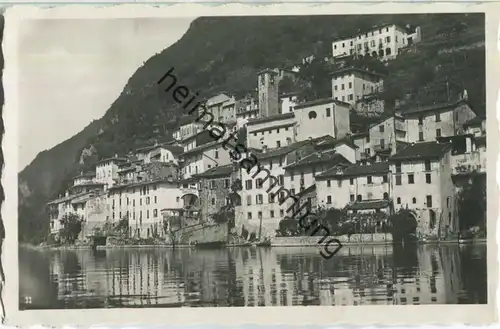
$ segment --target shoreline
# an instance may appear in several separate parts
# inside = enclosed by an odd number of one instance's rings
[[[174,248],[172,245],[162,244],[134,245],[121,245],[97,246],[96,251],[119,249],[200,249],[204,250],[213,249],[249,247],[260,248],[285,247],[289,248],[296,247],[306,247],[321,246],[316,243],[288,243],[284,244],[272,244],[269,246],[261,246],[254,244],[229,244],[215,247],[207,246],[206,247],[194,245],[176,245]],[[92,249],[92,246],[88,245],[47,246],[38,246],[26,244],[20,244],[19,247],[23,247],[31,249],[42,250],[87,250]],[[485,238],[479,238],[464,242],[460,242],[455,240],[431,241],[417,241],[417,244],[427,245],[438,244],[444,244],[448,245],[453,244],[461,245],[484,244],[487,242]],[[357,246],[368,245],[372,246],[383,245],[392,245],[392,242],[378,241],[367,241],[363,242],[344,242],[342,246]]]

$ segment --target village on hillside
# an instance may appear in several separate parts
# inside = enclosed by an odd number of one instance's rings
[[[387,242],[395,239],[395,226],[403,239],[409,236],[419,241],[459,240],[470,234],[485,233],[486,208],[473,221],[464,215],[472,202],[467,194],[478,186],[483,195],[475,195],[477,203],[486,202],[486,119],[477,108],[484,104],[470,104],[467,90],[430,105],[400,106],[389,112],[377,94],[384,89],[384,74],[363,68],[346,65],[331,73],[331,97],[304,101],[298,98],[299,90],[280,90],[280,82],[286,79],[295,80],[301,66],[287,68],[269,68],[257,73],[256,88],[241,99],[223,92],[206,100],[205,106],[215,119],[226,127],[224,138],[214,140],[210,134],[210,124],[203,113],[183,117],[172,135],[173,140],[138,149],[132,154],[118,154],[95,163],[95,171],[80,173],[62,196],[47,203],[51,237],[47,243],[110,245],[117,244],[182,245],[266,243],[280,245],[307,243],[310,233],[300,227],[288,210],[295,207],[294,200],[307,203],[306,211],[310,221],[317,220],[327,227],[331,236],[346,236],[347,242]],[[331,62],[342,63],[349,58],[369,55],[383,62],[392,60],[409,47],[420,42],[422,37],[420,27],[412,30],[389,23],[346,39],[332,41]],[[244,169],[223,142],[232,135],[245,145],[246,152],[258,159],[261,173]],[[360,126],[359,117],[369,124]],[[271,177],[279,182],[274,187]]]

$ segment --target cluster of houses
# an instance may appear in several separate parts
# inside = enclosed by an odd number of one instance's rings
[[[78,175],[66,194],[48,204],[51,233],[57,235],[61,228],[60,218],[73,212],[83,219],[82,238],[90,235],[93,229],[110,222],[127,221],[131,237],[164,237],[164,218],[189,214],[200,222],[209,223],[222,208],[232,204],[235,208],[236,230],[258,231],[261,235],[272,236],[290,208],[293,196],[309,201],[311,208],[342,208],[352,212],[394,212],[401,208],[415,210],[420,234],[434,235],[458,231],[457,206],[457,178],[486,174],[486,137],[485,118],[476,115],[475,104],[469,103],[466,91],[447,102],[422,106],[410,106],[388,111],[377,95],[383,88],[383,75],[357,67],[345,67],[331,73],[331,98],[300,102],[295,92],[280,93],[280,81],[286,77],[295,79],[297,70],[267,69],[257,73],[257,89],[240,99],[222,93],[206,100],[204,112],[181,118],[178,128],[173,133],[173,140],[167,143],[156,143],[131,154],[104,159],[95,164],[95,171]],[[387,60],[398,54],[398,50],[420,40],[420,29],[411,34],[406,29],[389,24],[352,38],[333,42],[333,58],[340,58],[377,48],[381,43]],[[258,160],[258,165],[247,171],[225,145],[226,137],[237,135],[240,140],[245,131],[245,152]],[[224,138],[214,139],[209,131],[214,122],[225,127]],[[352,119],[354,114],[358,117],[363,114],[370,124],[363,129]],[[236,182],[240,185],[237,201],[230,199]],[[274,183],[270,176],[277,179],[276,187],[270,185]]]

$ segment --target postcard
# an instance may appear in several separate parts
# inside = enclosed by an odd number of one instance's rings
[[[354,4],[326,5],[283,4],[262,6],[185,4],[162,6],[128,4],[112,6],[68,5],[46,8],[23,5],[8,7],[3,14],[3,178],[1,295],[3,320],[6,325],[178,325],[360,325],[489,324],[496,321],[498,193],[496,185],[498,64],[497,33],[500,17],[497,4],[470,5]]]

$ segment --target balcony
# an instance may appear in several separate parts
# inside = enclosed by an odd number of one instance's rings
[[[452,175],[466,175],[474,173],[486,173],[486,152],[473,151],[474,152],[457,155],[452,157]]]

